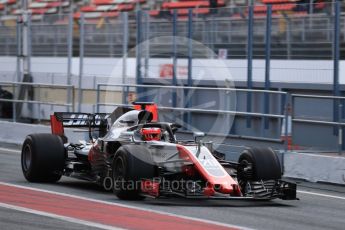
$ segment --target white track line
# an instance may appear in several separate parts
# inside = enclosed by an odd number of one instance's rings
[[[331,198],[345,200],[345,197],[330,195],[319,193],[304,191],[298,190],[297,192],[299,193],[318,196],[329,198]]]
[[[17,150],[6,148],[0,147],[0,151],[10,152],[13,153],[20,154],[21,152],[21,150]]]
[[[249,230],[252,228],[249,228],[241,226],[228,224],[215,221],[208,220],[197,218],[180,215],[152,209],[139,207],[135,206],[118,203],[113,202],[115,203],[95,199],[84,197],[72,195],[65,193],[58,192],[41,189],[34,188],[23,186],[8,183],[2,182],[0,182],[0,185],[12,186],[15,187],[25,189],[42,192],[58,195],[89,201],[105,204],[115,206],[126,207],[124,208],[134,209],[142,211],[145,211],[159,214],[164,215],[180,218],[188,220],[196,221],[220,226],[231,228],[235,228],[247,230]]]
[[[111,226],[105,225],[87,221],[82,220],[74,218],[58,215],[46,212],[39,211],[31,209],[21,207],[7,204],[3,203],[0,202],[0,207],[1,207],[14,210],[28,213],[38,215],[52,218],[57,219],[68,222],[74,223],[96,228],[108,230],[119,230],[123,228],[119,228]]]

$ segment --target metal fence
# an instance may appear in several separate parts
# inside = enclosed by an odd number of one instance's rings
[[[155,101],[158,105],[160,111],[160,120],[163,121],[181,123],[186,130],[200,130],[208,133],[212,135],[230,135],[243,137],[260,140],[267,140],[281,142],[281,136],[289,130],[282,130],[282,124],[286,119],[285,107],[287,106],[287,93],[281,91],[253,90],[229,88],[199,87],[176,86],[172,88],[171,86],[153,85],[117,84],[97,84],[96,108],[96,112],[106,112],[110,113],[112,108],[115,106],[123,105],[130,106],[131,100]],[[252,105],[255,111],[246,112],[241,102],[249,94],[255,95],[256,99]],[[241,127],[248,121],[253,122],[253,126],[259,127],[257,133],[242,133],[246,129],[235,128],[231,128],[233,120],[234,126]],[[273,101],[279,101],[279,103],[261,104],[262,100],[266,95]],[[265,124],[271,124],[271,128],[265,132]],[[257,102],[259,102],[261,106],[254,106]],[[207,95],[207,97],[199,97],[202,95]],[[135,93],[140,91],[140,95]]]
[[[16,23],[17,22],[13,21],[0,26],[0,55],[3,56],[16,56],[17,54],[17,28]]]
[[[19,79],[17,77],[19,65],[18,60],[14,57],[18,56],[18,48],[19,50],[18,44],[20,45],[18,37],[20,31],[16,21],[12,21],[2,25],[0,25],[0,66],[1,64],[0,73],[0,81],[8,79],[15,80]]]
[[[110,113],[114,106],[123,106],[132,107],[131,100],[140,87],[145,89],[140,97],[145,96],[145,101],[155,101],[158,105],[160,112],[160,121],[175,122],[183,124],[184,131],[202,131],[206,132],[210,135],[222,135],[254,140],[266,140],[283,143],[285,150],[296,150],[307,151],[311,148],[313,152],[322,150],[327,152],[338,151],[340,155],[344,147],[344,140],[343,129],[345,125],[343,117],[344,112],[342,103],[344,102],[345,97],[322,96],[318,95],[290,94],[286,92],[278,91],[254,90],[227,88],[193,87],[185,87],[177,86],[173,88],[169,86],[120,84],[97,84],[96,112],[105,112]],[[207,104],[200,104],[200,100],[198,91],[205,92],[208,96],[208,101],[213,101],[212,92],[216,92],[223,97],[222,93],[227,93],[232,92],[237,94],[244,93],[248,95],[249,93],[254,94],[262,99],[268,94],[271,100],[276,99],[281,100],[280,107],[275,103],[268,105],[268,112],[265,112],[265,104],[261,104],[254,112],[246,112],[244,107],[238,106],[230,106],[234,101],[225,101],[225,107],[219,103],[217,105],[207,106]],[[193,91],[194,97],[191,98],[194,104],[186,107],[183,100],[175,106],[172,105],[174,94],[183,94],[189,90]],[[225,134],[220,126],[214,129],[206,123],[214,123],[216,119],[221,119],[221,126],[231,126],[231,120],[235,119],[233,125],[243,127],[241,130],[228,130]],[[253,126],[260,131],[254,134],[244,135],[243,132],[247,118],[253,121]],[[334,115],[331,108],[334,106],[339,107],[339,117],[341,117],[338,122],[332,122]],[[297,99],[312,99],[316,101],[307,103],[311,104],[315,103],[315,106],[305,106],[306,101],[300,101]],[[274,128],[265,133],[265,124],[266,122]],[[201,122],[203,114],[208,114],[207,121]],[[317,132],[329,132],[326,138]],[[311,146],[310,141],[316,138],[313,143],[320,142]],[[305,125],[311,125],[313,129],[308,129]],[[328,103],[322,103],[319,101],[328,100]],[[237,97],[234,95],[229,96],[233,99]],[[334,146],[328,144],[328,142],[334,143]],[[118,93],[117,97],[114,97],[116,91]],[[274,133],[273,137],[268,134]]]
[[[17,112],[22,110],[23,106],[26,104],[32,112],[29,118],[36,118],[40,123],[42,119],[47,120],[47,116],[42,115],[42,110],[44,105],[48,106],[46,114],[50,114],[52,106],[57,106],[66,108],[67,111],[74,111],[75,103],[74,90],[74,86],[69,85],[47,84],[28,83],[20,82],[0,82],[0,87],[5,90],[12,94],[14,99],[6,99],[0,98],[0,102],[5,103],[12,103],[12,116],[13,122],[20,121],[20,116],[21,112]],[[24,96],[23,99],[16,99],[21,92],[25,92],[25,94],[31,94],[32,98]],[[71,94],[71,97],[67,96]],[[35,108],[32,106],[38,106]]]
[[[344,147],[344,137],[343,132],[345,124],[344,119],[344,115],[345,111],[343,105],[344,105],[345,97],[341,97],[320,95],[291,94],[291,135],[293,138],[293,143],[298,146],[298,145],[322,149],[326,151],[338,151],[340,155]],[[304,135],[307,136],[310,142],[315,143],[314,146],[310,146],[310,143],[306,143],[303,138],[299,138]],[[331,142],[333,146],[324,147],[324,142]],[[312,128],[314,132],[306,131],[308,126]],[[301,106],[303,104],[309,104],[308,108]],[[336,110],[338,114],[331,112]],[[324,135],[320,135],[320,132],[324,132]],[[335,106],[337,110],[333,109]],[[338,120],[335,123],[334,120]]]
[[[185,131],[203,131],[212,136],[237,137],[254,140],[263,140],[284,143],[285,150],[299,150],[306,151],[309,147],[314,147],[313,152],[320,146],[308,146],[300,136],[308,136],[309,140],[315,138],[322,142],[325,136],[317,133],[320,127],[326,126],[329,133],[326,138],[333,139],[334,147],[318,148],[327,151],[337,150],[341,154],[344,147],[344,139],[343,130],[345,126],[343,118],[343,104],[345,97],[322,96],[318,95],[291,94],[280,91],[254,90],[227,88],[199,87],[185,87],[179,86],[175,87],[158,85],[108,84],[97,84],[95,112],[105,112],[110,113],[114,106],[126,106],[131,107],[131,101],[138,88],[146,89],[138,97],[144,98],[144,101],[155,101],[160,111],[160,121],[175,122],[182,124]],[[66,85],[56,85],[9,82],[0,82],[0,86],[14,95],[18,94],[23,87],[29,87],[34,96],[32,100],[26,99],[21,100],[15,99],[0,99],[1,102],[12,103],[13,115],[13,121],[17,121],[17,105],[28,104],[38,122],[46,120],[48,115],[52,110],[46,107],[60,106],[68,110],[74,111],[74,87]],[[265,112],[266,105],[262,104],[251,112],[246,112],[245,107],[236,105],[236,97],[240,99],[237,103],[242,101],[240,93],[255,95],[261,102],[265,95],[269,95],[270,100],[277,100],[281,103],[271,103],[267,106],[269,112]],[[234,126],[244,127],[248,119],[252,121],[254,127],[260,131],[252,135],[245,135],[241,133],[244,129],[233,130]],[[186,101],[180,101],[176,106],[172,106],[172,100],[175,94],[184,96],[188,93],[194,95],[188,98],[193,102],[186,107]],[[209,102],[215,99],[213,91],[221,98],[226,98],[223,102],[217,101],[213,104],[204,104],[199,95],[208,95],[207,101]],[[332,121],[334,115],[329,108],[334,106],[339,107],[339,115],[341,119],[337,122]],[[206,121],[202,122],[204,115],[208,122],[214,126],[215,120],[219,120],[219,126],[210,128]],[[265,125],[266,119],[272,128],[265,133]],[[314,100],[307,103],[316,105],[311,107],[303,106],[308,102],[300,99]],[[294,147],[290,148],[288,137],[293,138]],[[60,99],[58,103],[52,92],[57,89],[56,93]],[[306,130],[306,125],[314,127],[312,132]],[[325,100],[329,103],[323,103],[323,107],[319,107],[320,101]],[[68,91],[72,92],[72,100],[67,97]],[[49,112],[42,115],[44,108]],[[232,127],[225,131],[223,127]],[[297,148],[298,144],[302,146],[302,149]],[[232,126],[231,120],[235,121]],[[65,103],[62,98],[64,94]]]
[[[43,20],[37,21],[30,21],[30,32],[31,54],[32,56],[43,57],[68,57],[68,46],[70,34],[69,33],[69,23],[70,23],[68,14],[59,14],[57,15],[46,15]]]
[[[72,14],[46,15],[39,21],[28,19],[29,32],[28,40],[30,50],[29,55],[33,57],[68,57],[65,65],[70,65],[72,56],[79,58],[79,75],[88,75],[87,65],[94,65],[83,58],[92,57],[109,57],[118,58],[130,56],[135,56],[140,60],[139,70],[141,66],[145,66],[145,71],[136,71],[137,78],[145,77],[149,68],[151,59],[157,56],[176,59],[181,58],[179,49],[192,49],[190,53],[186,52],[185,58],[216,58],[220,56],[227,60],[234,60],[228,64],[235,75],[244,75],[250,89],[251,82],[263,76],[266,84],[266,91],[270,86],[271,75],[275,75],[280,71],[288,69],[292,74],[292,78],[298,80],[303,76],[304,79],[312,79],[317,71],[317,78],[324,79],[328,83],[333,83],[338,68],[333,62],[344,56],[345,48],[339,44],[345,43],[345,16],[341,15],[340,2],[326,3],[324,7],[309,14],[299,14],[295,11],[281,11],[277,10],[281,5],[268,6],[257,13],[255,7],[236,7],[213,9],[209,9],[210,13],[203,15],[192,9],[182,12],[174,11],[162,11],[159,16],[151,16],[148,11],[126,12],[120,13],[111,17],[103,17],[99,19],[91,19],[82,13],[78,20],[74,20]],[[23,26],[12,23],[1,23],[0,28],[0,55],[18,56],[17,37],[23,37],[17,32]],[[190,38],[204,45],[209,50],[205,51],[188,48],[188,43],[181,47],[173,41],[163,44],[155,42],[155,38],[163,36],[177,36]],[[321,66],[316,62],[297,66],[276,60],[330,60]],[[150,40],[143,52],[130,52],[137,44]],[[246,60],[248,65],[240,64],[235,60]],[[70,67],[66,67],[67,76],[71,75]],[[257,60],[264,60],[265,64],[260,64]],[[186,70],[190,73],[193,68]]]

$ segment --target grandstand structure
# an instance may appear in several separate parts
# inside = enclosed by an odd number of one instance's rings
[[[194,8],[194,13],[206,15],[210,14],[210,10],[207,9],[213,6],[222,7],[244,6],[254,2],[255,6],[254,12],[258,15],[266,12],[265,4],[272,4],[273,8],[274,14],[280,14],[277,12],[290,11],[294,11],[299,14],[304,14],[316,12],[323,9],[329,1],[319,0],[258,0],[254,1],[250,0],[218,0],[214,1],[204,0],[173,0],[169,1],[161,0],[153,1],[155,0],[31,0],[29,6],[29,10],[32,15],[35,15],[34,19],[39,20],[43,15],[61,13],[65,13],[70,12],[69,5],[73,5],[72,9],[75,14],[75,17],[78,18],[82,12],[86,13],[88,18],[98,18],[106,16],[113,17],[119,16],[114,12],[131,11],[141,9],[150,11],[150,15],[155,16],[159,16],[159,11],[178,9],[178,14],[181,16],[186,15],[186,8]],[[22,0],[0,0],[0,13],[2,17],[1,20],[8,20],[21,13],[23,9]],[[313,7],[306,5],[309,2]],[[234,15],[235,17],[240,15]]]
[[[216,52],[220,49],[227,49],[229,58],[245,58],[247,54],[246,50],[247,42],[248,10],[247,5],[254,1],[254,58],[264,57],[265,39],[265,23],[268,4],[272,5],[272,58],[279,59],[329,59],[332,55],[332,35],[333,15],[332,4],[326,3],[333,1],[309,0],[223,0],[213,1],[217,3],[217,9],[210,9],[212,1],[206,0],[186,0],[170,1],[130,0],[31,0],[28,5],[28,11],[31,15],[31,22],[33,26],[32,48],[34,56],[45,56],[49,53],[54,56],[65,56],[67,51],[64,45],[60,45],[67,33],[57,33],[68,21],[70,12],[72,11],[75,25],[74,56],[79,56],[78,26],[82,15],[88,25],[87,31],[94,34],[88,42],[97,45],[96,52],[92,52],[94,48],[90,47],[90,52],[86,52],[86,56],[110,57],[122,52],[121,43],[121,33],[116,32],[111,36],[106,37],[106,34],[111,34],[119,29],[106,26],[107,22],[121,22],[121,12],[127,12],[129,19],[129,31],[136,31],[136,12],[141,9],[149,24],[149,31],[156,36],[166,34],[171,34],[171,28],[165,25],[172,21],[174,12],[176,12],[181,34],[187,30],[185,22],[188,18],[188,9],[192,9],[193,17],[195,24],[193,39],[207,45]],[[0,19],[1,31],[9,30],[5,26],[13,26],[18,18],[23,13],[22,0],[0,0]],[[16,50],[13,37],[0,36],[0,55],[8,55],[15,54]],[[129,50],[136,45],[136,34],[132,33],[129,38]],[[54,50],[48,48],[53,40],[56,44]],[[341,35],[341,41],[345,42],[345,30]],[[345,57],[345,50],[341,49],[341,57]],[[40,26],[47,23],[51,26]],[[342,25],[345,24],[344,20],[341,20]],[[344,25],[340,27],[344,30]]]

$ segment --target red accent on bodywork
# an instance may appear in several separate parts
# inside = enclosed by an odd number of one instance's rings
[[[242,193],[239,185],[237,184],[233,184],[234,195],[235,194],[237,196],[242,196]]]
[[[159,188],[160,184],[151,180],[142,180],[141,183],[141,191],[155,197],[158,197],[159,195]]]
[[[156,104],[146,105],[136,104],[135,106],[134,104],[134,109],[137,110],[144,110],[148,111],[152,113],[153,117],[152,121],[155,122],[159,121],[158,120],[158,108]]]
[[[214,195],[215,193],[215,191],[212,185],[207,186],[204,190],[204,195],[209,197]]]
[[[238,190],[234,192],[234,185],[238,185],[238,184],[229,174],[224,171],[224,176],[216,176],[210,175],[207,171],[196,158],[196,156],[183,146],[181,145],[177,145],[177,148],[180,154],[180,157],[193,163],[194,167],[207,182],[208,186],[206,187],[204,191],[205,195],[209,196],[213,195],[215,191],[214,188],[216,185],[220,188],[216,191],[226,194],[235,195],[239,195]]]
[[[91,147],[91,148],[88,155],[88,161],[91,162],[94,160],[94,156],[96,155],[94,147]]]
[[[187,176],[192,177],[196,175],[197,174],[193,165],[185,165],[183,166],[182,167],[182,172],[186,174]]]
[[[50,118],[51,128],[52,134],[62,136],[64,135],[64,130],[63,123],[61,121],[57,120],[56,116],[55,115],[51,115]]]
[[[94,144],[91,148],[88,155],[88,160],[91,164],[103,159],[107,157],[106,154],[107,153],[102,152],[99,145],[98,144]]]

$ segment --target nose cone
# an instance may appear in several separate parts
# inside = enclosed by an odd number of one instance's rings
[[[219,193],[232,195],[234,191],[234,189],[232,185],[228,183],[223,183],[225,184],[209,184],[204,190],[204,195],[209,196],[213,196],[217,192]]]
[[[233,192],[233,186],[227,183],[225,184],[221,184],[220,187],[219,192],[226,194],[232,194]]]

